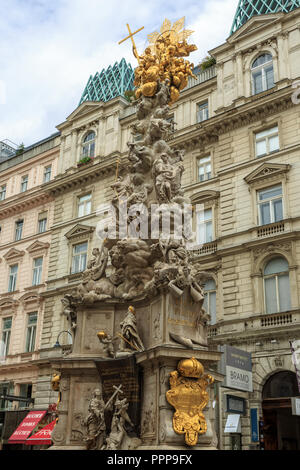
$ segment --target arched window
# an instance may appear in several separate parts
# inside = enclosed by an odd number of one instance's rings
[[[290,298],[289,271],[288,261],[282,257],[276,257],[267,263],[264,269],[264,282],[265,304],[265,309],[266,313],[274,313],[287,311],[291,309]]]
[[[204,287],[204,295],[205,299],[204,300],[203,306],[207,313],[209,313],[211,317],[209,324],[213,326],[216,322],[216,285],[215,280],[211,279],[206,282],[206,283]]]
[[[82,157],[94,157],[95,153],[95,132],[89,132],[85,137],[83,141],[82,148]]]
[[[274,87],[274,75],[272,55],[265,53],[267,54],[260,55],[253,63],[251,68],[252,74],[252,87],[254,95],[262,92]]]

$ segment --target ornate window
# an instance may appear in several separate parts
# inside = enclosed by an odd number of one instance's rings
[[[209,117],[208,103],[207,101],[203,103],[197,105],[197,122],[199,123],[204,121],[208,119]]]
[[[34,286],[41,284],[42,274],[43,257],[39,257],[34,259],[33,275],[33,279],[32,284]]]
[[[6,183],[4,186],[3,184],[0,188],[0,201],[1,201],[5,200],[6,196]]]
[[[1,346],[0,355],[2,357],[6,357],[9,352],[9,348],[11,332],[12,324],[12,317],[6,317],[8,318],[3,318],[2,323],[2,340],[0,346]]]
[[[91,194],[87,194],[87,195],[79,197],[78,200],[78,217],[82,217],[91,213],[91,202],[92,196]]]
[[[210,321],[210,325],[214,325],[216,322],[216,284],[214,280],[210,279],[205,283],[204,290],[204,294],[205,298],[204,301],[203,306],[207,313],[209,313],[211,318]]]
[[[71,274],[73,274],[81,272],[85,270],[87,262],[87,257],[88,243],[86,242],[84,243],[77,244],[73,246],[72,259]]]
[[[8,292],[13,292],[16,290],[16,286],[18,269],[18,264],[10,266],[10,272],[9,279]]]
[[[40,214],[39,213],[38,220],[38,233],[42,233],[46,231],[47,229],[47,213],[45,212]]]
[[[276,257],[267,263],[264,269],[263,276],[264,274],[264,288],[265,308],[265,312],[270,314],[275,313],[288,311],[291,307],[289,273],[289,266],[287,260],[282,257]]]
[[[201,182],[207,180],[209,180],[212,176],[212,172],[211,157],[210,155],[205,157],[198,159],[198,181]]]
[[[51,179],[51,175],[52,167],[51,165],[44,168],[44,178],[43,182],[45,183],[50,181]]]
[[[22,177],[21,184],[21,192],[25,192],[27,190],[28,184],[28,175],[26,175]]]
[[[274,86],[274,77],[273,60],[271,54],[266,53],[259,56],[252,64],[251,70],[252,74],[252,90],[254,95],[270,89]]]
[[[208,208],[210,209],[200,210],[197,214],[197,244],[199,245],[211,242],[213,239],[213,213],[212,208]]]
[[[20,220],[16,222],[15,227],[15,241],[17,241],[21,240],[22,236],[22,234],[24,222],[23,220]]]
[[[257,191],[258,205],[259,221],[259,225],[265,225],[277,222],[283,219],[283,202],[282,185],[281,184]]]
[[[83,140],[82,149],[82,157],[94,157],[95,153],[95,139],[96,137],[95,132],[92,131],[88,133]]]
[[[256,157],[262,157],[277,151],[280,149],[279,142],[279,137],[278,126],[271,128],[255,134],[256,152]]]
[[[25,350],[26,352],[30,352],[34,351],[35,347],[36,332],[37,324],[37,312],[33,312],[35,313],[29,313],[28,315],[27,322],[27,326],[26,343]]]

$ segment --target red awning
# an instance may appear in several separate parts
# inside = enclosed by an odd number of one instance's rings
[[[51,445],[52,443],[51,438],[51,434],[53,430],[56,423],[56,419],[50,423],[36,433],[32,436],[27,439],[26,444],[27,445]]]
[[[11,436],[8,441],[9,444],[24,444],[31,433],[48,411],[30,411],[25,418]]]

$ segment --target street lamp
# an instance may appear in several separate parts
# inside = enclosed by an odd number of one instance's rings
[[[72,342],[71,341],[71,345],[73,341],[73,337],[70,331],[68,330],[63,330],[58,334],[56,342],[54,346],[54,348],[62,347],[61,346],[59,342],[59,338],[62,333],[66,333],[70,335]]]

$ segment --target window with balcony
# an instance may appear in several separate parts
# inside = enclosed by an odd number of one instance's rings
[[[39,258],[34,259],[33,270],[33,277],[32,284],[33,286],[41,284],[42,276],[43,257],[39,257]]]
[[[204,290],[204,301],[203,306],[207,313],[209,313],[211,318],[209,324],[212,325],[216,324],[216,284],[214,280],[210,279],[205,283]]]
[[[201,182],[208,180],[212,177],[212,173],[211,156],[205,156],[207,157],[199,158],[197,163],[198,169],[198,181]]]
[[[280,151],[278,126],[276,126],[271,128],[255,134],[255,139],[256,157],[258,158],[278,151],[279,149]]]
[[[87,261],[87,254],[88,244],[86,241],[85,243],[77,244],[73,246],[72,256],[71,273],[72,274],[78,273],[84,271],[86,267]]]
[[[10,266],[9,283],[8,288],[8,292],[13,292],[16,290],[16,286],[18,269],[18,265],[17,264],[15,265]]]
[[[82,217],[91,213],[91,202],[92,196],[91,194],[87,194],[87,195],[79,197],[78,200],[78,217]]]
[[[290,293],[289,270],[289,266],[287,260],[282,257],[276,257],[269,261],[266,265],[263,272],[264,274],[264,288],[265,308],[265,312],[270,314],[287,311],[291,309]]]
[[[51,179],[51,175],[52,167],[51,165],[44,168],[44,177],[43,182],[45,183],[50,181]]]
[[[197,122],[199,123],[204,121],[208,119],[209,117],[208,102],[203,102],[205,103],[198,104],[197,107]]]
[[[5,200],[6,196],[6,185],[2,185],[0,188],[0,201],[1,201]]]
[[[197,244],[200,245],[208,243],[212,241],[213,239],[213,219],[212,208],[197,212]]]
[[[21,182],[21,192],[25,192],[27,190],[28,186],[28,175],[26,175],[22,177]]]
[[[251,70],[252,76],[252,90],[253,96],[257,94],[270,89],[274,87],[274,77],[273,60],[271,54],[266,53],[259,56],[252,64]]]
[[[9,349],[11,333],[12,323],[12,317],[6,317],[8,318],[3,318],[2,323],[2,333],[1,350],[0,355],[3,359],[4,358],[9,354]]]
[[[96,136],[95,132],[89,132],[85,137],[83,140],[82,147],[82,157],[94,157],[95,155],[95,140]]]
[[[21,240],[22,236],[22,234],[24,222],[23,220],[20,220],[15,223],[15,241],[17,241]]]
[[[25,352],[33,352],[35,349],[36,332],[37,324],[37,312],[34,312],[29,314],[28,313],[27,322],[26,343],[25,348]]]
[[[257,191],[258,205],[258,213],[259,225],[265,225],[277,222],[283,220],[283,202],[282,185],[281,184],[274,186],[261,190]]]

